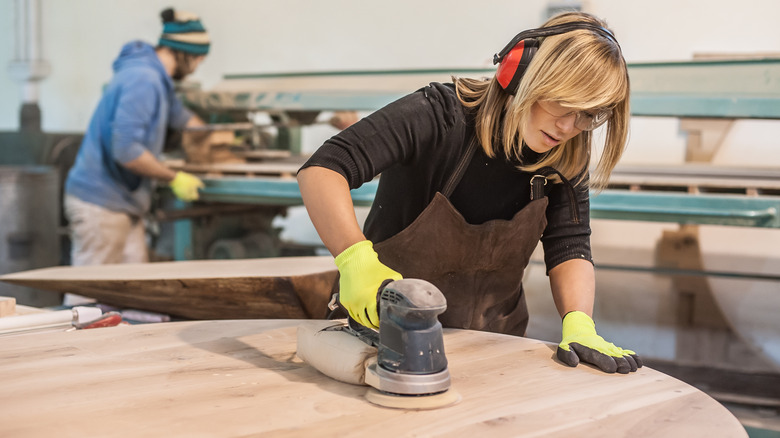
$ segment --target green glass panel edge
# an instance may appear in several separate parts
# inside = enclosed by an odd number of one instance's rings
[[[454,68],[450,69],[409,69],[387,70],[365,70],[343,71],[284,72],[272,73],[260,73],[230,74],[222,75],[225,80],[236,79],[280,78],[300,77],[316,77],[339,76],[362,76],[394,74],[396,75],[419,74],[428,74],[451,73],[455,72],[464,73],[487,74],[491,75],[495,73],[495,68]]]

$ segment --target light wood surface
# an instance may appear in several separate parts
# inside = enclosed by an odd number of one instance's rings
[[[303,162],[261,162],[239,163],[211,163],[207,164],[197,163],[186,163],[180,160],[169,160],[164,163],[169,167],[175,170],[180,170],[200,175],[212,176],[229,175],[237,175],[250,177],[255,176],[277,176],[290,179],[295,177]]]
[[[0,276],[0,281],[34,288],[81,295],[94,298],[102,303],[163,313],[193,319],[304,318],[325,318],[328,312],[327,306],[337,274],[333,258],[328,256],[230,260],[209,260],[89,266],[65,266],[24,271]]]
[[[263,149],[261,150],[249,150],[237,152],[236,154],[248,160],[255,160],[259,161],[266,160],[276,160],[284,158],[291,158],[291,152],[287,150],[281,150]]]
[[[15,297],[10,297],[0,296],[0,317],[11,316],[16,314],[16,301]]]
[[[197,321],[127,326],[6,338],[0,344],[0,407],[0,437],[46,437],[231,436],[307,436],[372,437],[436,436],[637,437],[747,437],[739,422],[723,407],[701,391],[647,367],[629,375],[606,375],[586,365],[570,368],[554,360],[555,345],[529,339],[482,332],[445,329],[445,343],[454,387],[463,397],[455,406],[429,411],[408,411],[376,407],[363,398],[368,388],[337,382],[321,374],[295,357],[296,327],[302,320],[247,320],[243,321]]]

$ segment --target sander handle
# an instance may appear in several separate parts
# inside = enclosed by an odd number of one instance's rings
[[[336,314],[340,311],[346,314],[347,326],[345,330],[349,331],[359,339],[367,344],[371,346],[377,347],[379,343],[379,333],[375,330],[364,326],[352,318],[347,310],[341,303],[339,299],[339,292],[334,292],[327,306],[331,312],[327,319],[340,319]],[[391,279],[387,279],[382,282],[376,293],[377,308],[377,312],[381,319],[381,312],[380,310],[382,293],[387,285],[395,281]]]

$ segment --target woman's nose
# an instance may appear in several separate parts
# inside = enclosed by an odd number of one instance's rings
[[[575,123],[577,115],[575,112],[570,114],[559,117],[556,121],[556,126],[562,131],[567,132],[565,133],[572,132],[575,128]]]

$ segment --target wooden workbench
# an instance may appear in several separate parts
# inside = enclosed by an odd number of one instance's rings
[[[113,327],[79,331],[15,336],[0,339],[0,407],[0,437],[164,436],[358,436],[385,437],[424,436],[657,437],[734,437],[747,436],[737,419],[713,399],[689,385],[646,367],[629,375],[607,375],[585,365],[572,369],[554,360],[555,345],[525,338],[461,330],[445,330],[445,341],[454,387],[463,397],[455,406],[429,411],[403,411],[373,406],[362,397],[367,388],[331,381],[295,357],[296,320],[245,320],[241,321],[199,321]]]

